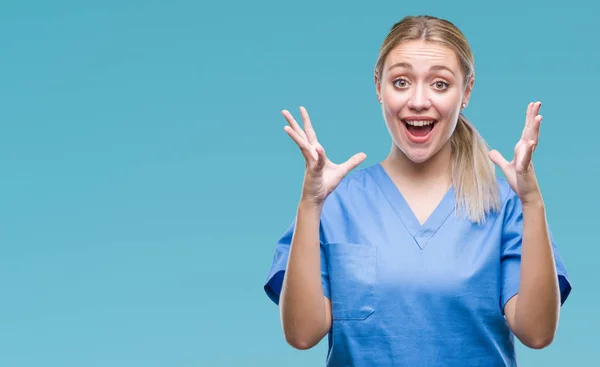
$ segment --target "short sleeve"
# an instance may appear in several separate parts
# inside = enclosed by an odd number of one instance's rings
[[[274,252],[274,256],[264,286],[264,290],[269,298],[276,304],[279,305],[280,294],[287,265],[291,242],[295,225],[295,218],[290,226],[279,239],[276,244]],[[322,284],[324,295],[330,299],[330,290],[326,256],[323,245],[323,236],[321,230],[320,237],[320,263]]]
[[[503,228],[501,266],[502,275],[501,290],[501,301],[502,311],[507,302],[518,293],[520,281],[520,268],[521,262],[523,219],[522,205],[520,200],[513,191],[510,191],[505,208]],[[571,286],[565,266],[560,255],[556,244],[550,230],[550,237],[555,263],[560,291],[560,300],[562,306],[571,292]]]

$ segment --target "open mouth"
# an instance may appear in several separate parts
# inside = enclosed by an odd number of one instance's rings
[[[405,127],[408,135],[410,139],[416,142],[422,142],[426,141],[431,134],[435,127],[437,120],[412,120],[402,120]]]

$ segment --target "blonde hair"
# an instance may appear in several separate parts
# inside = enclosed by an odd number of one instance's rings
[[[483,223],[488,213],[499,209],[500,203],[494,164],[488,157],[489,147],[471,123],[460,112],[456,127],[450,139],[452,151],[452,182],[455,190],[457,211],[464,210],[467,217],[474,222],[479,224]],[[383,66],[390,51],[404,41],[420,40],[438,43],[453,50],[456,54],[463,72],[465,89],[474,74],[474,59],[469,45],[464,35],[455,25],[446,20],[426,15],[406,17],[394,25],[384,41],[378,57],[375,69],[376,76],[380,79]]]

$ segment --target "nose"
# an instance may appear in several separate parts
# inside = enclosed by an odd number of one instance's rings
[[[408,107],[413,110],[417,111],[428,110],[431,106],[431,101],[428,92],[427,88],[419,84],[413,88],[412,88],[410,97],[408,101]]]

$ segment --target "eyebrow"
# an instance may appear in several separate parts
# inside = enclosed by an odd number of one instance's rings
[[[412,65],[408,63],[404,62],[399,62],[392,65],[388,68],[388,71],[396,67],[401,67],[403,68],[412,69]],[[433,65],[430,69],[430,71],[443,70],[444,70],[448,71],[454,75],[456,74],[449,68],[443,65]]]

